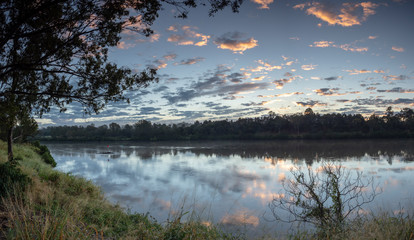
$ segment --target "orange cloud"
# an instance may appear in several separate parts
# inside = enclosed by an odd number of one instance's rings
[[[303,65],[301,66],[302,70],[309,71],[310,70],[314,70],[317,65],[313,65],[311,64],[309,65]]]
[[[328,41],[316,41],[318,42],[314,42],[313,45],[308,45],[311,47],[319,47],[321,48],[332,47],[334,42]]]
[[[203,46],[207,45],[208,39],[211,37],[208,35],[204,35],[200,33],[195,32],[193,29],[198,29],[195,27],[187,26],[183,26],[180,28],[174,25],[172,26],[171,26],[167,29],[168,31],[177,32],[180,30],[183,32],[180,34],[173,34],[166,40],[169,42],[177,42],[178,45],[186,45]],[[199,39],[201,40],[196,40]]]
[[[339,25],[344,27],[348,27],[356,25],[360,25],[364,21],[366,21],[367,17],[376,13],[374,9],[380,5],[375,3],[370,2],[354,3],[343,3],[339,9],[333,6],[324,3],[316,2],[307,3],[295,5],[293,8],[302,10],[306,10],[307,15],[313,15],[323,21],[331,25]]]
[[[228,33],[216,39],[214,42],[218,47],[218,48],[231,50],[234,53],[244,54],[242,53],[247,50],[255,47],[258,46],[257,42],[253,37],[246,39],[242,39],[244,35],[244,34],[238,32],[234,32],[232,33]]]
[[[371,71],[369,70],[364,69],[360,70],[355,69],[351,70],[346,70],[344,71],[349,72],[349,75],[354,75],[367,73],[371,73]]]
[[[247,225],[258,226],[259,222],[259,218],[257,216],[253,216],[246,211],[238,211],[238,212],[232,215],[227,214],[223,217],[221,221],[223,224],[236,225]]]
[[[268,5],[274,2],[272,1],[274,0],[250,0],[253,2],[260,5],[259,9],[269,9],[269,6]]]
[[[369,36],[368,39],[372,40],[377,38],[377,36]]]
[[[368,51],[368,48],[366,47],[361,47],[355,46],[355,42],[350,44],[346,44],[338,45],[334,44],[334,42],[330,41],[317,41],[312,44],[308,46],[313,47],[318,47],[323,48],[330,47],[339,48],[346,51],[357,52],[364,52]]]
[[[294,79],[295,81],[295,77],[288,77],[290,78],[281,79],[273,81],[273,82],[276,86],[277,89],[281,89],[283,88],[285,84],[292,82]]]
[[[340,47],[338,47],[346,51],[359,52],[364,52],[368,51],[368,48],[366,47],[352,47],[351,44],[342,44],[344,45],[340,45]]]
[[[127,49],[135,46],[135,44],[127,44],[123,41],[122,41],[118,43],[117,46],[118,49]]]
[[[272,65],[268,63],[263,61],[264,60],[259,60],[257,61],[260,65],[255,68],[241,68],[240,70],[242,71],[257,72],[272,71],[276,69],[282,69],[282,67],[277,65]]]
[[[275,95],[275,97],[289,97],[295,95],[301,95],[305,93],[302,92],[294,92],[290,93],[286,93],[280,94]]]
[[[399,52],[403,52],[406,50],[404,48],[400,47],[392,46],[392,50]]]

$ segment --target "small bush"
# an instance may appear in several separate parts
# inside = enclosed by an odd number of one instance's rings
[[[13,162],[8,162],[1,164],[0,165],[0,197],[5,197],[10,194],[12,194],[15,188],[22,191],[31,183],[31,179],[20,170],[16,161],[11,161]]]
[[[41,145],[39,141],[36,141],[32,143],[33,146],[37,148],[37,153],[40,155],[44,162],[52,166],[52,167],[56,167],[57,163],[56,162],[50,153],[49,149],[45,145]]]

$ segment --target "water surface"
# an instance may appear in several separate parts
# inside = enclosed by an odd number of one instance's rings
[[[378,209],[395,213],[404,212],[413,212],[414,188],[414,141],[410,140],[333,140],[329,141],[294,141],[184,142],[138,143],[127,142],[67,143],[46,143],[57,163],[56,169],[88,178],[101,187],[110,201],[118,203],[134,212],[144,213],[148,212],[160,222],[164,222],[170,217],[180,211],[187,212],[185,216],[197,216],[207,223],[220,223],[233,231],[247,231],[250,236],[260,233],[285,232],[290,225],[268,221],[273,219],[268,205],[276,195],[283,192],[281,182],[291,176],[289,170],[294,166],[306,167],[307,166],[318,167],[322,161],[332,161],[342,164],[345,168],[362,172],[365,178],[373,178],[383,192],[372,203],[365,206],[367,211],[378,211]]]

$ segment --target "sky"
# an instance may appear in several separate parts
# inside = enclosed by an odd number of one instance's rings
[[[404,108],[414,108],[414,0],[375,0],[369,1],[335,0],[315,1],[293,0],[245,0],[237,14],[228,9],[219,12],[209,18],[207,6],[191,9],[187,19],[176,18],[176,9],[166,6],[152,27],[154,33],[150,38],[125,30],[118,46],[110,49],[109,59],[119,65],[128,67],[138,72],[148,67],[158,69],[159,80],[148,87],[128,92],[130,104],[124,102],[110,103],[99,115],[84,115],[80,104],[69,104],[67,112],[61,113],[54,109],[37,120],[40,126],[65,125],[107,124],[113,122],[121,124],[130,124],[143,120],[160,123],[172,123],[245,118],[263,116],[272,111],[280,115],[299,113],[310,107],[314,112],[322,114],[331,113],[360,114],[368,116],[374,113],[382,114],[389,105],[397,112]]]

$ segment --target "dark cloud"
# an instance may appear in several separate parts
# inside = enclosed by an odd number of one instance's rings
[[[154,93],[161,92],[165,91],[169,89],[167,86],[160,86],[158,87],[153,89],[153,91]]]
[[[405,98],[389,99],[373,98],[370,98],[366,99],[356,99],[351,101],[360,105],[367,105],[379,107],[385,107],[391,105],[401,104],[405,104],[409,105],[410,104],[414,104],[414,99]]]
[[[288,79],[284,79],[274,80],[273,82],[276,86],[276,88],[281,89],[283,88],[285,84],[292,82],[295,78],[293,77],[289,77]]]
[[[383,79],[387,81],[387,80],[396,81],[404,80],[409,79],[409,77],[405,75],[398,75],[400,76],[392,75],[385,75],[387,76],[383,76]]]
[[[381,92],[382,94],[382,92],[393,93],[414,93],[414,89],[404,89],[400,87],[396,87],[394,88],[393,88],[389,90],[377,90],[377,92]]]
[[[332,76],[334,77],[330,77],[324,78],[324,80],[331,81],[336,80],[339,78],[336,76]]]
[[[325,106],[328,104],[324,103],[318,101],[310,100],[309,101],[303,102],[296,102],[296,104],[303,107],[308,107],[321,106]]]
[[[246,78],[245,77],[243,74],[239,73],[233,73],[229,75],[228,78],[231,82],[235,83],[239,83],[243,81],[241,80]]]
[[[184,60],[183,60],[176,65],[192,65],[202,61],[206,59],[202,57],[198,57],[196,58],[192,58]]]
[[[225,74],[231,70],[226,67],[220,66],[215,69],[215,72],[210,72],[204,75],[199,81],[192,83],[189,87],[185,88],[179,88],[176,93],[169,93],[164,95],[163,98],[167,99],[170,104],[175,104],[182,101],[188,101],[192,99],[197,97],[210,95],[213,96],[217,95],[227,99],[231,98],[236,99],[237,97],[231,95],[235,95],[245,91],[250,91],[258,89],[265,89],[268,85],[268,83],[236,83],[229,81],[229,77],[232,79],[242,76],[245,76],[241,73],[233,73],[229,75]]]
[[[159,110],[161,110],[161,108],[147,107],[144,107],[140,108],[140,114],[144,115],[155,114],[159,114]]]
[[[168,100],[170,104],[174,104],[183,101],[188,101],[198,96],[197,92],[194,90],[184,90],[183,88],[179,88],[181,89],[178,89],[178,93],[174,95],[165,95],[162,97]]]

